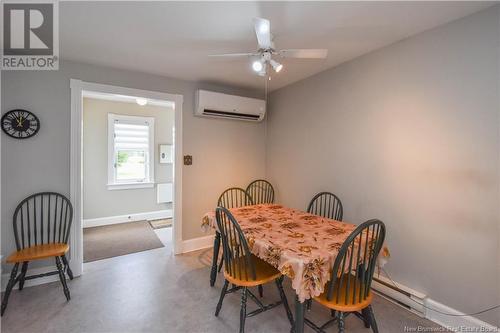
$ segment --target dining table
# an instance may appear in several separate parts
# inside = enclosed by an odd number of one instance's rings
[[[250,251],[256,256],[267,262],[276,268],[285,276],[291,279],[291,285],[295,292],[295,322],[294,329],[295,333],[302,333],[304,329],[304,314],[306,301],[323,293],[328,282],[335,259],[342,245],[350,234],[358,226],[354,224],[334,220],[277,204],[260,204],[229,209],[240,226],[247,241]],[[217,224],[215,218],[215,211],[204,214],[202,221],[202,229],[206,232],[215,229],[215,236],[210,281],[211,286],[215,284],[220,243],[220,234],[217,230]]]

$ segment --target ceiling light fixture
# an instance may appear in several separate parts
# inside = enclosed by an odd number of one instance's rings
[[[261,72],[263,68],[263,65],[261,61],[257,60],[252,63],[252,69],[256,72]]]
[[[263,61],[265,62],[262,62],[262,66],[261,70],[257,72],[258,75],[263,77],[267,76],[267,71],[268,67],[267,62]]]
[[[283,68],[283,65],[272,59],[271,58],[270,63],[276,73],[280,72]]]
[[[266,34],[270,32],[270,22],[267,20],[259,20],[258,22],[259,28],[258,26],[258,31],[262,34]]]
[[[259,73],[258,71],[258,75],[264,77],[267,75],[267,71],[266,68],[263,68]]]
[[[149,101],[145,98],[136,98],[136,103],[141,106],[145,106],[148,102]]]

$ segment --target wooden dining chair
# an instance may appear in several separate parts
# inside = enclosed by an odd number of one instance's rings
[[[246,318],[253,316],[283,304],[288,319],[293,326],[293,317],[288,304],[287,299],[282,286],[283,276],[278,270],[266,262],[255,256],[250,252],[248,244],[239,225],[229,210],[223,207],[216,207],[216,223],[221,234],[223,250],[224,266],[224,274],[225,280],[215,312],[215,316],[219,315],[225,295],[241,289],[240,327],[239,332],[244,332]],[[280,301],[271,304],[265,305],[248,289],[254,287],[273,281],[276,283],[280,297]],[[248,296],[257,304],[258,309],[248,313],[246,308],[247,298]],[[232,284],[232,288],[228,289],[230,283]]]
[[[305,323],[317,332],[324,332],[325,328],[337,321],[339,332],[343,333],[345,329],[344,319],[352,313],[363,320],[366,328],[371,327],[374,333],[379,332],[371,304],[373,296],[371,285],[376,265],[376,261],[384,242],[386,230],[383,221],[373,219],[361,224],[350,234],[341,247],[337,256],[331,273],[332,279],[325,287],[325,291],[314,300],[332,310],[335,315],[334,318],[319,327],[305,317]]]
[[[274,203],[274,189],[271,183],[263,179],[259,179],[254,181],[250,183],[246,189],[247,194],[250,196],[254,204],[259,204]]]
[[[339,198],[334,194],[330,192],[320,192],[313,197],[308,206],[307,211],[312,214],[339,221],[342,221],[343,217],[343,207],[341,202]]]
[[[339,221],[342,221],[343,217],[343,207],[341,202],[339,198],[334,194],[330,192],[320,192],[313,197],[308,206],[307,211],[312,214]],[[312,300],[306,300],[306,308],[310,311],[312,304]]]
[[[218,206],[224,207],[229,209],[237,207],[241,207],[254,204],[253,203],[252,199],[245,190],[241,188],[234,187],[225,190],[220,196],[218,200],[217,205]],[[212,287],[215,283],[216,277],[216,271],[219,272],[221,271],[223,263],[223,257],[221,260],[217,271],[217,264],[216,260],[218,256],[218,254],[220,243],[220,235],[217,230],[214,240],[214,252],[212,266],[211,277],[211,281],[210,283]]]
[[[254,203],[251,197],[243,188],[234,187],[225,190],[220,196],[216,205],[230,209],[232,208],[241,207],[249,205],[253,205]]]
[[[70,292],[66,283],[65,273],[73,280],[73,275],[68,263],[66,255],[69,249],[68,242],[73,216],[73,208],[71,202],[64,196],[58,193],[50,192],[35,193],[21,201],[15,210],[13,217],[13,224],[14,234],[17,250],[6,259],[7,263],[14,264],[1,305],[1,315],[3,315],[7,307],[9,297],[14,286],[19,282],[19,290],[22,290],[26,280],[58,274],[66,299],[70,301]],[[26,276],[29,262],[54,257],[57,271],[34,275]],[[18,268],[22,262],[21,272],[17,276]]]

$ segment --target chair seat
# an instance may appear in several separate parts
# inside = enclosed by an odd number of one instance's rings
[[[281,273],[275,268],[266,262],[256,256],[252,255],[252,259],[255,265],[256,273],[256,279],[254,280],[251,278],[249,273],[248,280],[244,272],[236,272],[236,274],[231,275],[224,269],[224,275],[226,279],[231,283],[238,286],[251,287],[261,285],[276,279],[281,276]],[[238,260],[245,261],[244,256]],[[246,266],[243,262],[241,267]]]
[[[52,257],[61,256],[66,253],[69,249],[68,244],[62,243],[48,243],[50,244],[45,244],[33,246],[17,251],[13,253],[6,259],[7,263],[13,263],[29,261],[37,260]]]
[[[314,297],[314,300],[327,307],[334,310],[344,312],[348,312],[359,311],[365,308],[371,304],[373,296],[370,291],[366,299],[359,301],[359,292],[365,286],[359,281],[354,284],[355,279],[354,276],[351,276],[349,287],[349,290],[347,294],[347,302],[346,299],[347,279],[345,276],[339,289],[338,302],[337,299],[337,289],[338,288],[334,287],[334,291],[331,300],[327,300],[328,294],[329,284],[325,285],[325,290],[322,294],[317,297]],[[352,297],[354,292],[356,293],[356,297]],[[354,291],[354,287],[356,287],[356,291]]]

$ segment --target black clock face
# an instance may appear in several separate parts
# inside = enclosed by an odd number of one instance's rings
[[[19,109],[10,111],[4,114],[1,119],[1,125],[4,132],[8,135],[14,138],[21,139],[29,138],[34,135],[38,132],[40,126],[40,122],[38,118],[32,113],[28,111]]]

